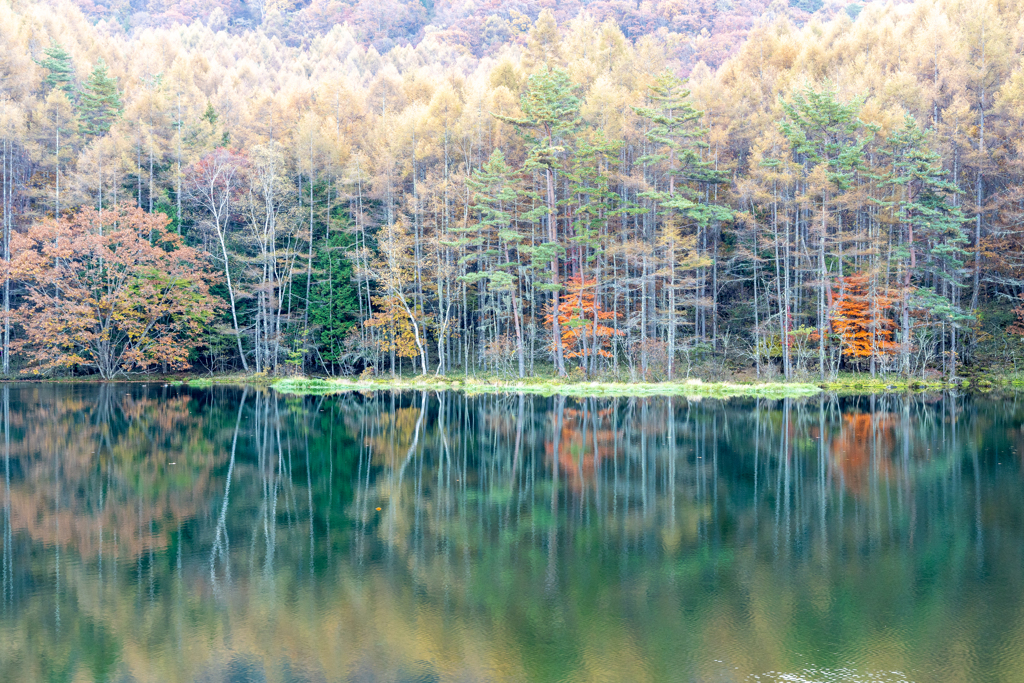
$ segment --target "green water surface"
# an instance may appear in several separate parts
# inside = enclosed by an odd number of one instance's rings
[[[1024,681],[1024,403],[1015,396],[930,395],[710,400],[675,398],[606,399],[409,392],[293,398],[266,390],[138,385],[21,385],[1,387],[2,599],[0,603],[0,681],[243,681]]]

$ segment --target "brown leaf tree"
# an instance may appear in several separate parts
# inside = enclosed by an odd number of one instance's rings
[[[34,223],[24,235],[17,235],[16,257],[9,264],[12,276],[24,286],[25,300],[16,313],[25,334],[18,344],[29,362],[28,372],[47,374],[62,370],[94,370],[104,379],[161,366],[177,370],[188,368],[189,349],[201,344],[202,331],[219,307],[208,291],[213,277],[199,252],[183,244],[181,237],[167,230],[168,217],[124,204],[102,212],[88,207],[70,217]]]

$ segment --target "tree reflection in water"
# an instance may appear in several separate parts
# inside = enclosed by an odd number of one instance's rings
[[[65,680],[775,680],[787,675],[820,679],[1009,680],[1021,670],[1022,602],[1021,408],[1016,397],[976,398],[960,395],[832,397],[798,400],[583,399],[414,393],[295,398],[257,390],[108,384],[3,386],[3,544],[0,680]]]

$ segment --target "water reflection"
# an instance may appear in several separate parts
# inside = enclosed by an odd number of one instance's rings
[[[0,680],[235,681],[1022,680],[1024,617],[1021,468],[1024,410],[1015,396],[992,398],[946,395],[785,400],[585,399],[414,393],[297,398],[248,389],[195,390],[157,385],[16,385],[3,387],[3,543]]]

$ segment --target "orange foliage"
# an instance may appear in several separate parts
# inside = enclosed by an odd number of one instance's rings
[[[575,275],[568,281],[565,294],[559,306],[559,323],[561,327],[563,347],[567,358],[582,357],[585,349],[592,354],[596,350],[590,347],[594,340],[596,319],[597,353],[604,357],[611,357],[611,353],[607,349],[611,337],[617,335],[621,336],[625,333],[602,324],[599,321],[615,319],[615,313],[600,310],[600,305],[595,302],[595,294],[596,280],[584,280],[580,275]],[[550,312],[545,318],[549,324],[553,321]]]
[[[883,314],[892,304],[895,299],[881,292],[875,292],[873,298],[868,291],[868,277],[864,272],[838,279],[842,286],[842,292],[831,315],[832,329],[841,337],[843,344],[843,355],[854,358],[865,358],[894,351],[898,346],[891,340],[895,323]]]
[[[898,417],[889,413],[851,413],[843,416],[843,427],[839,434],[832,440],[829,450],[831,458],[842,474],[842,480],[845,487],[856,496],[861,496],[867,493],[871,475],[887,478],[892,474],[891,464],[885,456],[872,458],[872,442],[877,440],[874,445],[876,454],[890,453],[895,444],[895,430],[898,425]]]
[[[1017,319],[1009,326],[1008,331],[1015,334],[1024,336],[1024,302],[1019,306],[1014,308],[1013,311]],[[1020,294],[1020,298],[1024,301],[1024,294]]]
[[[566,479],[567,485],[572,491],[580,491],[595,478],[600,461],[613,458],[615,443],[622,434],[605,426],[614,409],[598,410],[596,416],[589,414],[585,415],[583,410],[565,408],[563,415],[561,434],[557,435],[559,456],[558,461],[559,470]],[[546,461],[553,466],[554,462],[555,443],[553,439],[545,442]],[[599,428],[594,429],[593,419],[598,420]]]
[[[164,365],[173,370],[187,370],[189,349],[199,345],[204,328],[220,306],[208,291],[213,279],[200,252],[184,244],[181,237],[166,230],[168,217],[123,204],[101,212],[87,207],[71,217],[33,223],[25,233],[14,235],[16,255],[6,267],[23,284],[25,295],[17,314],[26,336],[15,345],[27,355],[35,373],[80,367],[94,368],[105,380],[126,372]]]

